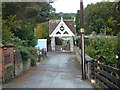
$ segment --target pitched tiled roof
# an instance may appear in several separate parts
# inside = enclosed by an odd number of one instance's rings
[[[61,20],[55,19],[53,19],[49,21],[49,35],[52,34],[52,33],[58,25],[59,24]],[[73,33],[74,34],[76,34],[76,28],[75,23],[73,19],[65,19],[63,20],[68,27]]]

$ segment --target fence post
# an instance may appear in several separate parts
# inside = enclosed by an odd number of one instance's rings
[[[91,70],[90,66],[91,68],[91,62],[89,61],[87,61],[87,70],[86,68],[87,73],[87,77],[90,78]]]
[[[95,83],[95,61],[94,58],[91,62],[91,83]]]

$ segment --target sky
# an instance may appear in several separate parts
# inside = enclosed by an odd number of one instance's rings
[[[80,7],[80,0],[55,0],[55,2],[51,4],[55,9],[56,7],[56,12],[59,13],[59,12],[70,13],[76,13],[78,9],[79,11]],[[88,4],[95,3],[103,1],[104,0],[83,0],[84,7],[86,7]]]

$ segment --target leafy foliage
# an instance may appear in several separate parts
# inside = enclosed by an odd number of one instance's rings
[[[3,2],[2,5],[3,14],[2,12],[3,16],[3,19],[7,19],[7,16],[14,15],[16,15],[18,20],[20,20],[25,21],[22,23],[28,22],[32,22],[34,21],[38,23],[44,22],[49,20],[50,19],[52,14],[55,10],[49,3],[43,2],[35,3],[37,2],[28,2],[30,3],[26,2],[22,3],[24,2]]]
[[[117,43],[118,41],[117,45],[117,49],[119,57],[120,57],[120,31],[117,35]]]
[[[37,38],[38,39],[47,38],[49,33],[49,31],[48,33],[49,27],[48,22],[44,22],[46,23],[39,23],[35,29],[34,28],[35,34],[35,35]]]
[[[117,52],[118,58],[117,65],[120,70],[120,31],[117,35]]]
[[[31,61],[31,66],[36,66],[36,59],[37,53],[37,49],[33,48],[30,48],[30,53],[29,53]]]
[[[27,3],[29,2],[3,2],[2,5],[2,22],[3,26],[2,27],[3,30],[2,35],[3,33],[2,42],[4,44],[9,43],[9,42],[13,43],[15,51],[16,50],[22,51],[21,52],[23,60],[24,61],[28,60],[28,58],[30,58],[32,62],[31,63],[34,67],[36,63],[36,56],[35,58],[36,50],[34,49],[30,47],[34,47],[37,43],[37,39],[34,34],[34,29],[37,25],[37,23],[43,23],[41,25],[40,30],[40,32],[44,32],[40,35],[44,38],[44,37],[48,37],[48,22],[45,21],[48,21],[52,16],[52,12],[53,14],[55,10],[49,3],[43,2],[37,3],[33,2]],[[46,22],[44,23],[41,22]]]
[[[5,20],[3,18],[3,30],[2,35],[3,33],[3,43],[9,43],[12,39],[13,37],[17,39],[18,38],[22,40],[25,40],[26,42],[26,46],[35,46],[37,41],[36,40],[35,36],[34,35],[34,30],[33,32],[34,28],[34,25],[29,23],[24,25],[21,25],[21,21],[19,20],[14,19],[16,18],[15,14],[14,16],[11,15],[7,17],[9,18]]]
[[[74,19],[75,15],[75,13],[62,13],[64,12],[56,13],[55,12],[51,14],[51,19],[60,19],[62,17],[65,19]]]
[[[75,20],[76,26],[76,31],[78,35],[80,35],[80,31],[79,33],[80,27],[80,10],[78,10],[75,16],[76,18],[76,22]]]
[[[90,33],[94,31],[98,34],[103,33],[109,35],[116,35],[120,30],[120,29],[117,25],[119,22],[120,24],[120,14],[116,9],[115,7],[116,3],[114,2],[98,2],[100,3],[92,4],[89,5],[85,8],[84,13],[84,23],[86,32],[84,33],[88,34],[92,34]],[[78,32],[80,28],[79,25],[80,27],[80,23],[79,19],[80,17],[79,10],[76,15],[76,20],[77,18],[76,22],[78,35],[80,33]]]
[[[4,45],[6,42],[11,40],[13,35],[10,31],[10,30],[6,24],[8,22],[6,20],[2,20],[2,30],[3,28],[2,33],[2,41]]]
[[[25,40],[27,45],[25,46],[31,47],[35,46],[37,44],[37,40],[35,36],[34,35],[34,24],[30,23],[26,24],[20,27],[22,28],[18,30],[13,34],[18,37],[22,40]]]
[[[105,63],[112,66],[117,67],[116,54],[117,56],[117,50],[116,45],[117,47],[117,42],[115,38],[96,38],[88,40],[90,41],[90,45],[86,46],[86,53],[93,58],[97,59],[101,56],[105,57],[106,61],[105,59]]]

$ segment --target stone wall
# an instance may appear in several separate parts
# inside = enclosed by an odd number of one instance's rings
[[[79,48],[78,47],[74,47],[74,51],[76,54],[77,59],[80,63],[81,65],[81,53]]]
[[[51,50],[54,51],[55,51],[55,37],[51,37]]]
[[[25,61],[22,60],[22,57],[20,51],[16,51],[14,52],[15,66],[15,76],[19,76],[20,75],[24,72],[28,70],[29,70],[29,69],[31,66],[31,60],[29,59]]]
[[[23,62],[21,54],[19,51],[15,51],[14,53],[13,45],[10,43],[5,46],[3,46],[0,42],[0,83],[4,82],[8,82],[16,76],[18,76],[22,74],[23,72],[28,70],[31,66],[31,60],[29,59],[25,61],[27,62],[23,63]]]
[[[28,70],[29,70],[29,69],[31,66],[31,60],[29,58],[28,60],[24,62],[23,66],[23,70],[24,72]]]
[[[92,58],[86,54],[85,55],[86,64],[85,65],[87,78],[90,78],[91,68],[91,61],[94,59]],[[79,47],[74,47],[74,51],[76,54],[77,60],[81,63],[79,64],[83,63],[81,61],[81,49],[80,51]]]
[[[14,61],[15,65],[15,76],[18,76],[22,74],[23,70],[23,65],[21,53],[19,51],[15,51],[14,53],[14,57],[15,63]]]
[[[4,76],[5,74],[4,78],[4,82],[9,82],[10,80],[14,78],[14,64],[12,63],[5,65],[4,70]]]

